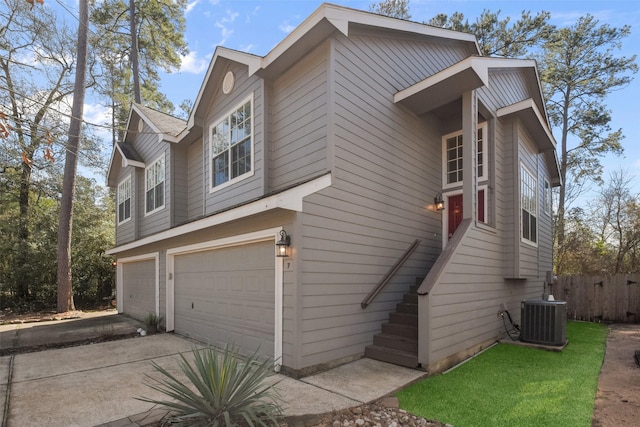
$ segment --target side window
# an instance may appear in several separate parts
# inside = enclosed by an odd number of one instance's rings
[[[544,179],[544,191],[543,208],[545,213],[549,215],[551,215],[552,205],[552,191],[550,182],[546,179]]]
[[[458,131],[443,137],[443,148],[444,156],[443,173],[444,175],[443,180],[444,188],[452,187],[463,183],[463,135],[462,131]],[[488,144],[486,139],[487,133],[487,123],[483,123],[477,127],[477,176],[479,181],[484,181],[488,179]]]
[[[537,179],[528,170],[525,166],[521,164],[521,212],[522,214],[521,233],[522,240],[530,243],[537,244]]]
[[[165,191],[164,185],[165,179],[165,157],[164,154],[152,164],[145,169],[145,214],[149,214],[161,209],[164,207]]]
[[[210,192],[221,187],[249,176],[253,171],[253,161],[252,98],[249,98],[222,119],[210,127]]]
[[[118,216],[117,220],[119,224],[123,223],[127,221],[131,218],[131,176],[129,176],[118,185],[117,197],[118,209]]]

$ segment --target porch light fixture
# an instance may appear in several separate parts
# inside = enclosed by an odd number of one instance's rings
[[[277,253],[277,257],[284,257],[282,258],[288,257],[288,248],[290,245],[290,236],[288,236],[285,230],[281,230],[280,233],[280,240],[276,243]]]
[[[437,211],[441,211],[445,209],[445,206],[443,198],[441,193],[438,193],[434,199],[434,201],[435,207]]]

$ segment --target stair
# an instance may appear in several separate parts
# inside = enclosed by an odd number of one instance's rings
[[[365,352],[365,357],[411,368],[418,368],[418,297],[417,290],[422,279],[417,279],[416,284],[410,287],[409,291],[404,296],[402,302],[397,304],[395,312],[389,314],[389,322],[382,324],[381,333],[374,336],[373,344],[366,347]]]

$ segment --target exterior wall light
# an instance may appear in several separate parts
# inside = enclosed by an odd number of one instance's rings
[[[435,207],[437,211],[441,211],[445,209],[445,204],[441,193],[438,193],[434,199],[434,201]]]
[[[284,258],[288,257],[288,248],[290,245],[290,236],[288,236],[285,230],[281,230],[280,233],[280,240],[276,243],[277,253],[277,257],[281,257]]]

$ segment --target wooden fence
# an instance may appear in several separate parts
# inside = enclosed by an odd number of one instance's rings
[[[569,320],[581,320],[597,322],[628,323],[640,323],[640,273],[633,274],[621,274],[610,276],[561,276],[557,277],[556,283],[550,286],[550,292],[556,300],[563,300],[567,302],[567,316]]]

